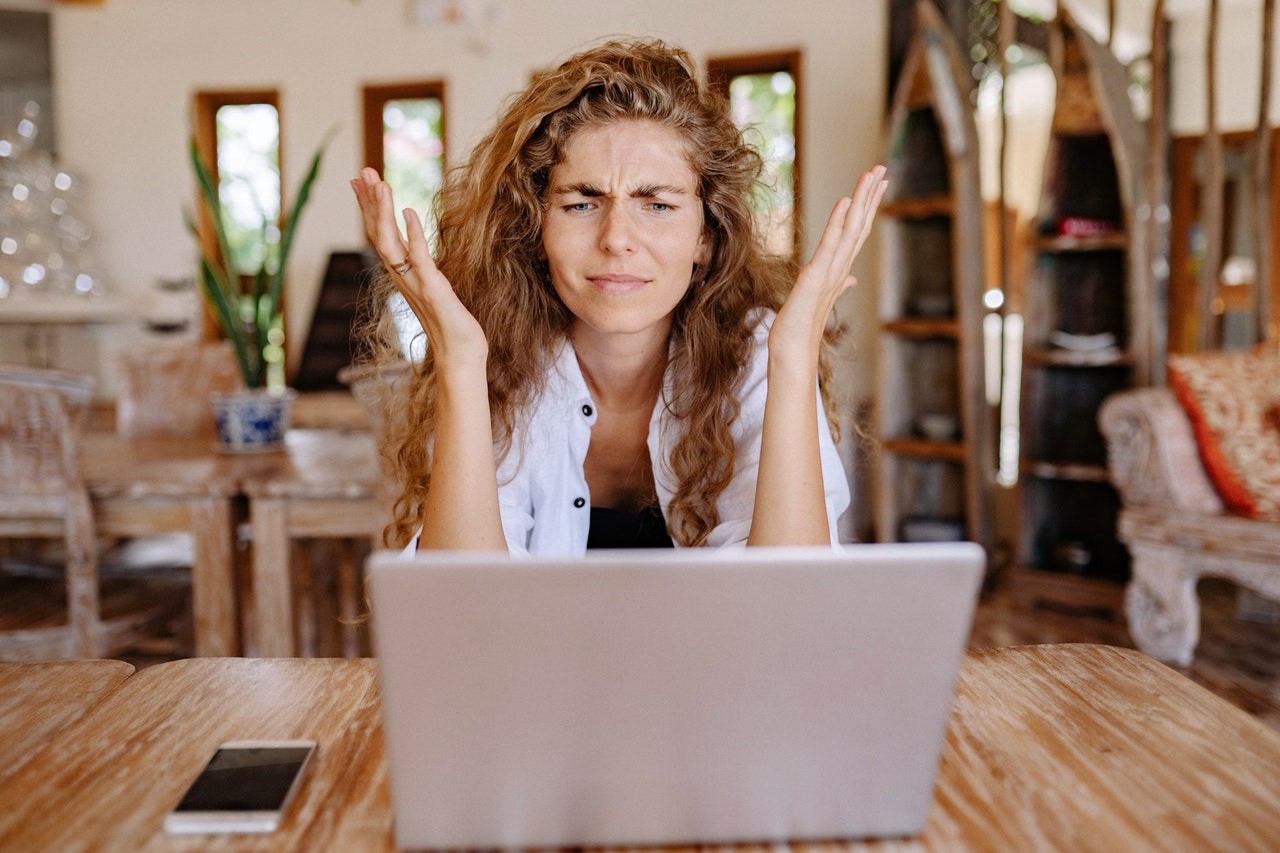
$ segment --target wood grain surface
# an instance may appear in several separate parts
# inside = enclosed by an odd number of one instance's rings
[[[69,727],[33,760],[0,785],[0,851],[117,850],[121,851],[328,850],[390,849],[390,804],[380,726],[381,719],[373,660],[260,660],[206,658],[177,661],[142,670]],[[319,744],[307,777],[280,831],[263,836],[166,836],[162,821],[221,741],[246,738],[265,739],[313,738]]]
[[[970,651],[960,676],[924,849],[1085,850],[1274,850],[1280,835],[1280,735],[1165,665],[1135,650],[1093,645],[1049,645]]]
[[[0,850],[297,851],[391,851],[395,847],[374,660],[287,660],[195,659],[154,666],[127,679],[0,785]],[[921,838],[791,845],[796,851],[987,850],[1273,850],[1280,835],[1280,735],[1168,667],[1136,651],[1099,645],[1053,645],[971,650],[962,667],[928,824]],[[221,740],[248,738],[316,738],[321,746],[283,828],[270,835],[172,837],[161,832],[162,819]],[[741,850],[777,851],[776,845],[743,845]]]
[[[78,719],[102,697],[126,679],[135,670],[131,664],[113,660],[63,661],[45,663],[16,663],[0,664],[0,783],[16,772],[58,732]]]
[[[370,432],[326,429],[290,429],[283,453],[233,454],[217,451],[213,438],[205,436],[131,439],[114,432],[87,433],[82,450],[84,475],[93,504],[98,532],[110,536],[140,536],[177,531],[190,532],[195,543],[192,576],[196,655],[225,657],[243,651],[237,628],[237,596],[234,555],[236,529],[234,508],[237,497],[274,501],[251,530],[264,540],[254,559],[267,600],[257,611],[270,634],[267,642],[258,644],[259,653],[286,656],[294,653],[288,544],[290,535],[371,536],[381,526],[376,499],[379,467],[375,442]]]

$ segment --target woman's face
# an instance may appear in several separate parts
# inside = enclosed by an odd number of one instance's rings
[[[710,241],[704,229],[702,200],[697,196],[697,178],[683,156],[685,141],[676,131],[645,119],[584,127],[571,137],[561,162],[550,171],[543,225],[543,243],[554,289],[576,319],[574,331],[622,334],[652,332],[665,336],[669,331],[671,314],[690,287],[694,264],[707,262]]]

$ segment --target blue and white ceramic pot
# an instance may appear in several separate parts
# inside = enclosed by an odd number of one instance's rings
[[[274,390],[262,389],[250,389],[226,393],[213,393],[211,399],[217,431],[219,451],[241,453],[282,451],[290,421],[291,405],[297,393],[291,389]]]

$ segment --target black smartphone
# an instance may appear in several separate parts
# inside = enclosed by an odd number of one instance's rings
[[[270,832],[278,828],[316,746],[312,740],[239,740],[221,744],[174,809],[165,815],[164,828],[166,832],[178,834],[203,833],[255,833]]]

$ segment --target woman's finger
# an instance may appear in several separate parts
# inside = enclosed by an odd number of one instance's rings
[[[390,268],[401,263],[407,254],[406,244],[395,222],[391,188],[379,178],[377,171],[366,167],[352,184],[361,212],[367,239],[386,266]]]
[[[438,274],[421,221],[417,213],[411,208],[406,208],[401,211],[405,226],[405,232],[408,242],[405,259],[425,282]]]
[[[846,273],[860,250],[869,230],[885,184],[883,179],[884,167],[877,166],[863,175],[859,180],[852,195],[852,201],[844,222],[839,245],[835,256],[833,273],[838,272]]]
[[[830,266],[834,259],[840,242],[843,225],[852,204],[852,199],[846,196],[839,199],[834,206],[825,225],[818,244],[807,266],[823,268]]]
[[[863,207],[861,227],[858,233],[854,248],[854,258],[858,254],[868,238],[874,223],[875,214],[888,185],[887,181],[881,177],[871,186],[871,191],[866,199]]]
[[[869,232],[869,225],[883,191],[885,168],[878,165],[861,176],[853,192],[837,201],[827,221],[817,247],[807,266],[819,272],[830,281],[833,277],[841,282]]]

